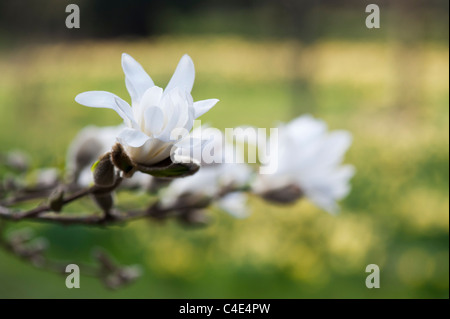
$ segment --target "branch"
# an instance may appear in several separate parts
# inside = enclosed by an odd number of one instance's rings
[[[116,289],[132,282],[140,276],[140,269],[135,266],[122,266],[113,261],[111,257],[101,250],[94,251],[95,264],[81,264],[78,262],[69,262],[57,261],[47,258],[45,254],[46,246],[41,242],[33,245],[31,235],[22,231],[17,231],[8,236],[4,234],[6,229],[3,224],[0,224],[0,246],[6,251],[24,261],[33,265],[38,268],[60,274],[66,275],[66,267],[70,264],[77,264],[82,270],[83,275],[100,279],[104,283],[107,288]]]
[[[5,189],[11,197],[0,203],[0,246],[11,254],[39,268],[65,275],[66,266],[70,263],[51,260],[45,256],[45,245],[29,245],[30,238],[16,235],[8,236],[3,234],[5,221],[18,222],[24,220],[53,223],[63,225],[79,225],[103,227],[107,225],[123,223],[133,220],[149,218],[159,220],[175,217],[186,223],[198,225],[205,224],[205,216],[203,210],[209,206],[213,201],[217,200],[231,192],[247,190],[230,187],[224,188],[213,197],[203,197],[196,194],[185,194],[181,196],[171,205],[162,205],[159,200],[149,203],[148,207],[140,210],[122,211],[112,208],[112,198],[111,193],[120,186],[122,179],[118,174],[112,185],[107,187],[97,185],[84,189],[80,189],[74,184],[65,185],[58,181],[53,187],[45,188],[11,188]],[[139,276],[139,270],[134,267],[124,267],[117,264],[105,252],[97,251],[95,255],[96,265],[74,263],[83,269],[83,275],[99,278],[108,288],[115,289],[131,282]],[[68,214],[60,213],[66,205],[90,195],[103,211],[84,214]],[[31,200],[48,198],[47,203],[28,210],[15,209],[10,206]],[[65,192],[73,191],[66,197]],[[156,190],[159,185],[153,185]]]
[[[89,214],[73,214],[67,215],[56,212],[52,209],[52,204],[43,205],[27,211],[14,211],[4,205],[0,205],[0,219],[4,219],[13,221],[28,220],[43,222],[49,222],[67,225],[77,225],[102,226],[130,221],[143,218],[151,218],[159,220],[173,217],[177,217],[187,212],[203,209],[207,207],[215,200],[217,200],[232,192],[241,191],[248,191],[244,188],[238,188],[226,187],[213,198],[193,196],[186,194],[178,199],[175,203],[170,206],[162,206],[159,201],[152,203],[148,208],[141,210],[126,211],[124,212],[117,210],[104,211],[101,213],[96,212]],[[90,195],[108,194],[120,185],[121,178],[116,182],[113,186],[106,188],[102,188],[95,186],[77,192],[66,198],[63,198],[60,203],[61,208],[70,203],[85,196]]]
[[[0,205],[0,218],[15,220],[30,219],[40,215],[42,213],[55,211],[53,203],[48,203],[50,204],[43,205],[27,211],[17,212],[13,211],[4,205]],[[77,192],[66,198],[62,198],[58,204],[62,207],[74,201],[84,197],[91,194],[97,195],[110,193],[121,184],[122,178],[118,177],[113,185],[109,187],[105,187],[93,186],[87,189],[81,190]],[[58,188],[62,189],[68,188],[63,186]],[[28,198],[25,198],[26,201]]]

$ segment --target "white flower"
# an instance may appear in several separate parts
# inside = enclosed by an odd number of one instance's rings
[[[72,174],[76,174],[86,167],[90,166],[102,155],[109,151],[116,141],[116,136],[122,131],[124,127],[123,125],[111,127],[100,127],[89,125],[80,130],[70,144],[68,149],[66,161],[67,170]]]
[[[54,168],[41,168],[43,169],[38,169],[35,173],[37,177],[36,180],[36,184],[38,185],[42,188],[50,187],[54,187],[57,183],[59,179],[59,174],[60,176],[58,169]]]
[[[252,170],[245,164],[232,163],[233,153],[239,150],[233,150],[233,146],[225,143],[224,135],[218,130],[213,128],[207,128],[203,127],[194,130],[191,135],[197,140],[201,139],[208,140],[208,144],[204,145],[198,143],[194,146],[193,157],[202,164],[199,171],[194,175],[172,181],[168,187],[164,192],[161,201],[164,207],[173,205],[180,196],[187,195],[212,198],[216,196],[224,189],[231,187],[241,187],[248,183]],[[232,192],[220,198],[217,203],[221,208],[235,217],[242,218],[248,215],[246,204],[246,194]],[[183,154],[185,149],[177,150]]]
[[[82,187],[87,187],[93,185],[93,175],[91,169],[92,165],[97,161],[100,156],[111,150],[111,148],[116,142],[116,137],[124,128],[123,124],[118,126],[105,127],[88,126],[82,129],[76,136],[70,144],[67,155],[66,166],[72,180]],[[136,172],[131,178],[127,178],[122,182],[122,186],[148,188],[153,178],[147,174]]]
[[[256,193],[264,194],[278,189],[288,191],[290,186],[298,187],[301,193],[318,206],[331,213],[337,212],[338,208],[336,201],[346,197],[350,191],[349,181],[354,174],[354,167],[350,165],[341,165],[344,156],[352,141],[351,133],[344,131],[338,131],[328,132],[326,123],[307,115],[296,118],[289,123],[279,127],[278,154],[270,154],[269,162],[264,164],[270,165],[270,157],[277,156],[278,163],[276,171],[272,174],[260,174],[252,186]]]
[[[232,192],[221,198],[217,203],[220,208],[224,211],[228,213],[232,216],[236,218],[245,218],[249,216],[249,210],[247,204],[247,194],[240,192]]]
[[[217,98],[195,102],[190,94],[194,83],[195,73],[193,62],[187,54],[183,56],[165,90],[155,85],[150,77],[144,70],[140,64],[127,54],[122,54],[122,65],[125,76],[126,87],[131,97],[132,107],[125,101],[112,93],[103,91],[90,91],[79,94],[75,99],[78,103],[91,107],[110,108],[116,111],[123,119],[126,126],[118,135],[117,139],[123,146],[128,155],[135,163],[143,165],[152,165],[169,157],[173,146],[188,136],[193,125],[193,121],[213,107],[218,102]]]

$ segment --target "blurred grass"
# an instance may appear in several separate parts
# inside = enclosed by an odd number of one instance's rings
[[[182,54],[187,53],[193,58],[197,74],[193,92],[194,99],[219,98],[221,102],[201,119],[219,128],[247,125],[270,127],[280,121],[286,121],[310,108],[302,102],[303,95],[291,85],[300,75],[307,78],[317,106],[312,113],[328,122],[331,129],[345,129],[353,132],[354,142],[346,160],[357,167],[352,193],[342,204],[342,214],[331,216],[304,201],[292,207],[270,206],[255,197],[251,199],[252,217],[238,221],[216,210],[212,211],[213,224],[205,229],[189,230],[171,221],[162,225],[137,222],[108,230],[26,224],[50,240],[52,255],[57,258],[90,260],[89,249],[95,246],[105,246],[122,263],[141,263],[144,267],[144,278],[133,285],[117,292],[106,291],[97,281],[83,277],[80,290],[66,290],[63,278],[34,269],[0,252],[0,298],[31,297],[194,298],[262,297],[283,298],[321,297],[364,298],[448,298],[449,270],[448,242],[449,220],[448,174],[449,152],[448,45],[425,44],[415,51],[385,43],[325,41],[306,48],[294,41],[249,41],[234,37],[155,37],[144,41],[126,41],[61,43],[0,51],[0,151],[23,149],[30,153],[36,166],[63,166],[68,143],[84,125],[119,125],[119,117],[112,111],[82,107],[74,102],[75,95],[86,90],[106,90],[128,99],[120,63],[121,52],[128,52],[140,62],[159,86],[165,86]],[[381,288],[369,290],[365,286],[365,266],[372,262],[381,267]],[[416,64],[402,69],[402,57]]]

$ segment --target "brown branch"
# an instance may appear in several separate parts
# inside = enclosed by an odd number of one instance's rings
[[[0,218],[15,220],[28,219],[32,218],[46,212],[54,211],[51,204],[46,204],[27,211],[21,212],[15,212],[3,205],[0,205]],[[60,203],[61,207],[81,198],[91,194],[97,194],[110,193],[121,184],[122,178],[118,177],[113,185],[109,187],[103,187],[93,186],[87,189],[81,190],[75,193],[68,197],[62,199]]]
[[[11,215],[11,211],[4,207],[0,206],[0,217],[14,221],[19,221],[25,219],[42,222],[50,222],[67,225],[103,226],[112,224],[121,223],[143,218],[165,219],[166,218],[178,216],[181,211],[204,208],[204,206],[199,206],[198,204],[190,205],[176,205],[165,208],[161,208],[158,201],[145,210],[141,210],[122,212],[114,210],[108,213],[84,215],[74,214],[67,215],[50,213],[46,214],[32,214],[24,215],[24,213],[15,214]],[[20,215],[24,217],[18,218],[10,217],[16,215]]]
[[[52,260],[46,257],[45,252],[46,248],[42,245],[33,247],[29,242],[31,238],[21,235],[17,232],[7,236],[4,234],[5,230],[4,224],[0,224],[0,246],[7,252],[17,257],[23,261],[31,264],[38,268],[60,274],[66,275],[66,267],[70,264],[77,264],[82,270],[83,275],[100,279],[109,289],[116,289],[133,281],[140,275],[140,271],[134,266],[122,266],[113,261],[106,253],[100,250],[96,250],[93,254],[97,265],[87,264],[82,264],[78,262],[65,262]]]
[[[117,210],[107,208],[101,213],[94,213],[86,215],[76,214],[66,214],[55,212],[55,205],[52,205],[52,195],[49,195],[50,199],[48,204],[42,205],[27,211],[15,211],[4,204],[0,204],[0,247],[24,261],[30,263],[39,268],[64,275],[68,263],[51,260],[45,256],[45,247],[30,247],[25,240],[16,240],[12,237],[8,239],[1,233],[4,229],[2,222],[7,220],[17,222],[23,220],[42,222],[47,222],[65,225],[103,226],[122,223],[137,219],[150,218],[158,220],[175,217],[190,224],[199,224],[198,218],[192,218],[192,216],[202,215],[202,209],[208,207],[212,202],[234,191],[244,191],[246,190],[229,187],[223,189],[213,197],[202,197],[195,194],[185,194],[179,197],[177,201],[169,206],[162,206],[159,201],[154,202],[145,209],[122,212]],[[139,276],[139,270],[134,267],[124,267],[117,264],[103,252],[96,252],[95,256],[97,265],[74,263],[80,266],[84,275],[99,278],[108,288],[115,289],[131,282]],[[71,185],[55,187],[54,192],[58,202],[56,206],[59,211],[67,204],[87,196],[109,195],[120,185],[122,179],[119,176],[111,187],[103,187],[95,186],[77,191],[66,197],[58,189],[69,189]]]
[[[6,221],[16,222],[26,220],[41,222],[48,222],[63,225],[103,226],[122,223],[137,219],[150,218],[158,220],[175,217],[192,225],[204,224],[204,220],[197,218],[203,215],[203,209],[209,206],[213,201],[222,197],[231,192],[243,190],[230,187],[222,189],[219,193],[212,197],[204,197],[190,193],[182,195],[171,206],[163,206],[158,200],[142,210],[124,211],[114,210],[112,192],[119,188],[123,178],[118,173],[110,179],[98,181],[93,177],[97,185],[85,189],[81,189],[73,183],[64,185],[59,180],[50,185],[38,185],[22,188],[12,183],[0,183],[0,245],[4,250],[37,267],[61,274],[65,274],[67,263],[51,260],[45,256],[45,246],[30,246],[29,239],[3,235]],[[130,282],[138,277],[138,271],[132,267],[124,267],[117,264],[106,254],[98,251],[95,255],[97,265],[82,265],[83,274],[100,278],[107,287],[114,289]],[[88,214],[66,214],[60,213],[65,206],[87,196],[91,196],[101,209],[101,213],[96,212]],[[47,202],[29,210],[20,210],[11,206],[38,199],[47,199]],[[154,179],[156,183],[149,189],[154,191],[168,182]],[[114,184],[106,187],[98,185],[109,185]]]
[[[241,191],[248,191],[244,188],[239,188],[227,187],[212,198],[194,196],[196,195],[186,194],[178,199],[173,205],[166,207],[161,206],[159,201],[152,203],[147,209],[123,212],[116,210],[85,215],[75,214],[64,214],[52,212],[51,205],[47,204],[27,211],[19,212],[15,212],[5,206],[0,205],[0,219],[6,219],[14,221],[19,221],[24,219],[42,222],[48,222],[71,225],[103,226],[112,224],[121,223],[143,218],[164,219],[172,217],[177,217],[188,211],[205,209],[214,201],[232,192]],[[97,194],[109,193],[119,186],[121,179],[118,179],[116,183],[112,186],[107,188],[102,188],[95,186],[87,189],[81,190],[62,200],[61,205],[64,206],[69,203],[88,195]]]

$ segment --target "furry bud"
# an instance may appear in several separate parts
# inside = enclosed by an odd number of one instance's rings
[[[61,188],[57,188],[49,197],[49,205],[53,212],[60,212],[64,204],[63,202],[64,200],[64,190]]]
[[[119,170],[123,171],[126,177],[130,177],[134,174],[135,167],[133,163],[124,150],[121,144],[117,143],[113,146],[111,154],[111,159],[113,163]]]
[[[260,193],[261,197],[268,201],[274,202],[282,204],[287,204],[295,202],[303,196],[303,193],[300,188],[295,185],[291,184],[283,187],[267,191],[261,194]]]
[[[113,195],[110,193],[93,193],[92,196],[93,199],[100,208],[105,212],[109,212],[113,206],[114,201],[113,199]]]
[[[115,173],[114,166],[111,160],[111,153],[108,152],[102,156],[94,167],[93,176],[94,181],[95,185],[102,187],[108,187],[113,185],[115,181]]]

